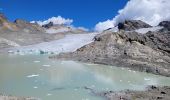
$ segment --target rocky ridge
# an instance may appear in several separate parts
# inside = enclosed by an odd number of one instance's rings
[[[145,34],[140,34],[134,31],[126,31],[121,29],[119,32],[104,31],[103,33],[98,35],[94,38],[94,42],[81,48],[74,52],[62,54],[51,57],[52,58],[63,59],[76,60],[86,62],[96,63],[103,64],[111,65],[121,67],[127,67],[133,70],[142,71],[165,76],[170,76],[170,51],[169,53],[170,45],[170,32],[168,31],[149,32]],[[129,28],[132,25],[130,24]],[[129,30],[132,28],[128,29]]]
[[[124,22],[120,23],[117,25],[120,30],[131,31],[142,28],[146,28],[153,27],[148,24],[139,20],[125,20]]]

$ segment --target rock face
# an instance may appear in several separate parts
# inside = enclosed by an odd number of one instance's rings
[[[170,31],[170,21],[162,21],[164,22],[160,22],[159,25],[159,26],[163,26],[165,30],[166,29],[168,31]]]
[[[76,51],[72,53],[62,54],[56,56],[53,58],[57,58],[62,59],[60,58],[68,59],[72,59],[85,62],[89,62],[103,64],[112,65],[122,67],[126,67],[130,68],[134,70],[148,72],[155,74],[163,75],[166,76],[170,76],[170,51],[169,53],[170,33],[168,32],[161,32],[163,33],[155,32],[149,32],[146,34],[140,34],[132,31],[130,32],[122,31],[116,32],[106,31],[94,38],[94,42],[81,48]]]
[[[152,27],[150,25],[146,23],[139,20],[127,20],[129,21],[126,20],[125,22],[121,23],[118,24],[118,29],[121,30],[130,31],[135,30],[141,28],[147,28]]]
[[[131,91],[129,90],[117,92],[111,91],[103,93],[102,93],[99,95],[105,97],[109,100],[170,100],[170,87],[164,86],[166,87],[159,87],[152,86],[148,87],[148,89],[144,91]]]
[[[22,30],[26,30],[31,33],[40,32],[44,32],[44,29],[40,26],[37,24],[33,24],[26,21],[24,20],[18,19],[14,21],[14,24],[16,24],[16,26]]]

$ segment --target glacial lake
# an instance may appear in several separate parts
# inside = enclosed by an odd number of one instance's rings
[[[83,63],[71,61],[60,61],[52,60],[48,59],[48,56],[40,55],[0,55],[0,93],[10,94],[15,96],[19,96],[34,97],[39,98],[42,100],[103,100],[106,98],[99,97],[93,94],[88,88],[93,89],[93,91],[98,92],[113,90],[117,91],[126,89],[139,90],[143,90],[146,86],[151,85],[156,85],[160,86],[165,85],[170,86],[170,78],[146,73],[133,71],[128,69],[111,66],[93,64]]]

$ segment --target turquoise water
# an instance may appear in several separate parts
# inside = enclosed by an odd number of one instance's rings
[[[48,59],[48,56],[36,55],[0,55],[0,93],[10,94],[18,96],[28,96],[35,97],[39,98],[43,100],[104,100],[104,98],[99,97],[95,95],[89,90],[85,89],[85,87],[91,88],[96,92],[100,92],[104,91],[115,90],[117,91],[127,89],[139,90],[143,90],[147,85],[166,85],[170,86],[170,78],[149,74],[140,72],[132,71],[127,69],[111,66],[92,64],[82,63],[71,61],[57,61]]]

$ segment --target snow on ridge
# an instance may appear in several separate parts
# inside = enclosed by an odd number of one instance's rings
[[[145,22],[153,26],[159,25],[158,24],[162,21],[166,21],[170,20],[170,0],[126,0],[128,1],[124,8],[119,10],[118,13],[119,14],[111,19],[105,20],[107,21],[100,22],[95,26],[95,30],[100,32],[109,28],[111,28],[117,25],[118,23],[123,22],[126,20],[140,20]]]
[[[143,28],[135,30],[135,32],[137,32],[143,34],[144,34],[150,31],[155,32],[163,28],[164,27],[156,26],[158,27],[145,28]]]
[[[52,17],[46,20],[42,21],[32,21],[29,23],[37,23],[41,26],[47,24],[51,22],[53,22],[53,24],[58,25],[64,25],[62,24],[66,25],[70,25],[73,21],[74,20],[67,18],[69,19],[64,18],[60,16],[56,16],[58,17]]]
[[[72,52],[83,46],[88,44],[92,42],[93,42],[93,38],[99,33],[88,33],[86,34],[70,34],[65,36],[64,38],[57,40],[49,42],[45,42],[38,44],[26,46],[14,48],[13,47],[12,51],[17,54],[25,54],[34,53],[38,53],[38,54],[42,52],[51,53],[60,54],[58,53],[68,52]]]

